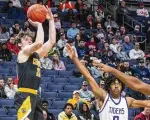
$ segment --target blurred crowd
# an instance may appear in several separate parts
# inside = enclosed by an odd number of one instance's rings
[[[57,8],[54,0],[19,0],[11,0],[6,4],[8,5],[3,7],[2,11],[8,13],[8,18],[3,17],[4,20],[9,19],[14,21],[11,26],[3,24],[0,25],[0,61],[11,61],[13,56],[19,54],[19,48],[17,44],[17,40],[19,35],[23,32],[29,33],[34,38],[36,34],[36,28],[32,27],[29,23],[26,16],[28,9],[32,4],[36,3],[41,4],[48,5],[51,9],[54,14],[54,19],[57,32],[57,43],[46,56],[40,60],[42,68],[50,70],[66,70],[65,62],[59,58],[66,57],[67,59],[68,55],[66,49],[66,43],[70,44],[75,51],[76,55],[81,61],[89,70],[99,85],[104,89],[106,79],[109,79],[109,74],[101,72],[100,69],[92,65],[92,60],[97,60],[104,63],[116,68],[125,73],[139,78],[144,81],[148,81],[150,78],[150,53],[145,53],[144,51],[145,49],[141,41],[147,37],[149,32],[141,31],[140,24],[135,24],[134,30],[128,28],[122,24],[122,17],[124,14],[131,15],[126,6],[126,2],[122,1],[120,6],[117,9],[118,18],[117,19],[117,23],[111,15],[103,11],[103,8],[100,3],[96,11],[92,11],[90,2],[81,0],[74,2],[66,0],[62,0]],[[67,103],[64,108],[64,111],[59,114],[58,120],[62,117],[66,120],[69,118],[71,120],[76,120],[73,118],[76,118],[75,114],[70,114],[73,109],[78,109],[80,113],[78,117],[79,120],[95,120],[95,116],[89,110],[95,108],[97,111],[97,101],[93,100],[94,96],[92,92],[88,88],[88,84],[84,81],[82,86],[80,90],[74,91],[72,99],[69,99]],[[7,98],[12,99],[14,96],[17,89],[17,77],[14,83],[12,78],[8,78],[6,85],[4,87],[4,80],[0,78],[0,98]],[[130,90],[127,87],[122,94],[128,96],[130,96],[136,99],[146,99],[147,96],[137,92]],[[138,19],[145,18],[145,19],[149,17],[149,13],[144,9],[144,5],[142,4],[137,11]],[[45,42],[48,38],[48,21],[46,20],[43,24],[45,35]],[[51,119],[54,119],[52,114],[48,113],[46,108],[45,116],[47,115],[51,116]],[[43,107],[47,107],[48,103],[45,99],[43,102]],[[78,77],[82,77],[78,71],[77,72]],[[22,25],[18,20],[23,20]],[[79,102],[84,103],[78,105]],[[140,11],[144,10],[144,13]],[[45,120],[49,120],[47,117]]]

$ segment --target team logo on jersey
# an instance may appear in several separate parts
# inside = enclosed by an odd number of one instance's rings
[[[26,108],[22,108],[21,110],[23,114],[24,113],[26,112]]]

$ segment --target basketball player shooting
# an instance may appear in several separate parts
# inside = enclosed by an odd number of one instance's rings
[[[111,73],[118,78],[129,87],[134,90],[137,91],[138,91],[146,95],[150,95],[150,85],[147,84],[143,82],[137,78],[135,77],[129,76],[123,73],[116,69],[106,65],[102,63],[99,63],[95,62],[94,64],[102,69],[103,71]]]
[[[106,81],[106,85],[105,87],[106,91],[99,87],[95,80],[94,79],[91,75],[90,73],[86,68],[79,60],[75,55],[75,53],[74,51],[68,43],[66,46],[67,47],[67,51],[69,56],[74,62],[81,73],[89,83],[92,91],[97,99],[99,100],[99,116],[100,120],[128,120],[128,107],[132,108],[145,107],[150,107],[150,101],[146,100],[136,100],[133,98],[129,97],[125,97],[121,96],[121,92],[122,92],[124,88],[124,84],[118,79],[114,77],[112,77]]]
[[[20,47],[20,51],[18,55],[17,61],[17,65],[18,79],[19,79],[18,84],[18,91],[15,96],[15,105],[17,109],[17,119],[20,120],[44,120],[43,115],[43,111],[41,105],[40,100],[37,94],[38,94],[37,91],[39,87],[41,78],[40,66],[40,62],[39,59],[46,55],[50,50],[52,48],[56,41],[56,33],[53,16],[51,10],[50,11],[47,7],[48,14],[47,15],[47,20],[49,20],[49,40],[45,43],[43,45],[44,39],[44,33],[42,25],[42,23],[38,22],[33,22],[33,21],[29,19],[29,22],[34,26],[37,28],[37,35],[34,43],[32,42],[33,40],[29,33],[22,33],[18,36],[20,36],[18,40],[18,46]]]

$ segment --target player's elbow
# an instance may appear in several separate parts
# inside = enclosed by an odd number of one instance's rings
[[[38,49],[42,47],[43,45],[43,43],[41,42],[36,42],[35,48]]]

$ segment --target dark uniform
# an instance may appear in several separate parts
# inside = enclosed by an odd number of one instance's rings
[[[18,77],[19,81],[18,82],[18,91],[15,96],[15,105],[17,109],[17,114],[18,120],[25,120],[23,119],[27,117],[31,120],[43,120],[43,113],[40,99],[37,93],[38,88],[39,88],[41,77],[40,64],[39,57],[38,53],[34,52],[33,54],[29,56],[29,58],[26,62],[22,63],[17,63]]]

